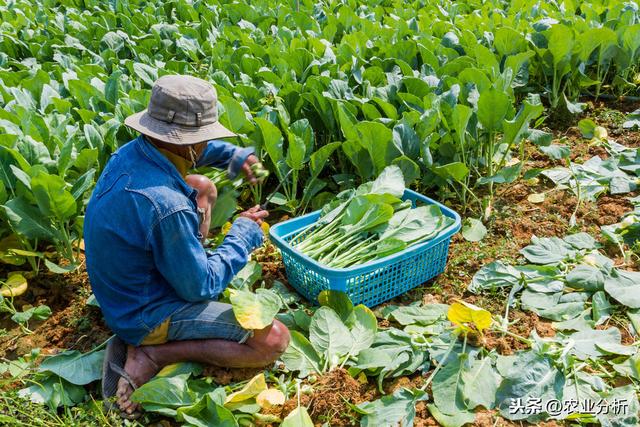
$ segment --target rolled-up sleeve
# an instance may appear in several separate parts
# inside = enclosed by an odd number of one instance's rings
[[[241,167],[245,162],[248,156],[254,153],[254,147],[238,147],[232,144],[217,140],[213,140],[208,142],[207,146],[197,163],[197,167],[206,166],[210,166],[220,168],[228,168],[229,177],[233,179],[238,175]]]
[[[240,218],[236,220],[221,245],[213,253],[207,254],[197,236],[198,220],[196,213],[188,210],[182,210],[173,213],[159,221],[152,230],[149,239],[149,244],[156,266],[162,275],[173,287],[178,295],[186,301],[194,302],[217,299],[231,280],[247,263],[251,252],[262,244],[263,236],[262,231],[256,223],[246,218]]]

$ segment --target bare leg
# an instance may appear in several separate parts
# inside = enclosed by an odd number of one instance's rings
[[[192,174],[186,176],[185,180],[187,184],[198,191],[197,200],[198,208],[204,212],[204,217],[199,230],[203,237],[203,239],[207,237],[211,221],[211,213],[217,199],[217,189],[210,179],[203,175]]]
[[[290,337],[288,329],[281,322],[274,320],[273,324],[264,329],[254,331],[254,336],[248,339],[246,343],[240,344],[232,341],[212,339],[208,340],[197,340],[175,341],[159,345],[135,347],[129,345],[125,370],[137,385],[141,386],[155,376],[162,367],[179,362],[192,361],[224,367],[240,368],[245,367],[262,367],[273,363],[287,348]],[[117,393],[118,403],[121,409],[131,415],[137,408],[137,404],[128,400],[133,391],[125,379],[120,379]]]

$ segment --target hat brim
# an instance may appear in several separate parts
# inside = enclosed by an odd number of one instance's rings
[[[169,144],[182,145],[190,145],[200,143],[206,141],[237,136],[235,133],[229,130],[220,123],[216,122],[206,125],[198,127],[192,126],[185,126],[174,123],[168,123],[151,117],[146,109],[130,116],[125,119],[125,125],[145,135]]]

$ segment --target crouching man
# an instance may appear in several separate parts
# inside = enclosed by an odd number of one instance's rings
[[[206,165],[227,168],[232,177],[242,170],[250,182],[256,183],[250,167],[257,160],[251,148],[241,148],[218,140],[235,135],[218,122],[216,91],[208,82],[188,76],[164,76],[155,83],[147,109],[126,119],[125,124],[142,134],[115,152],[99,179],[87,208],[84,229],[87,268],[93,291],[109,326],[117,334],[108,343],[103,371],[103,394],[105,399],[114,396],[123,415],[132,418],[140,415],[139,408],[129,398],[134,389],[149,381],[162,367],[176,362],[193,361],[225,367],[263,367],[275,361],[288,346],[290,332],[278,320],[263,330],[249,331],[239,326],[230,306],[216,301],[234,275],[247,263],[250,253],[262,244],[263,235],[260,225],[268,213],[257,206],[241,214],[215,252],[206,252],[201,243],[209,228],[211,211],[216,201],[216,188],[209,179],[200,175],[186,175],[189,168]]]

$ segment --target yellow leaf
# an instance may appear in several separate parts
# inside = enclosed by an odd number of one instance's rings
[[[267,386],[265,378],[263,373],[260,373],[253,378],[240,390],[229,395],[225,400],[225,405],[229,403],[233,403],[242,402],[254,398],[262,392],[262,391],[267,390]]]
[[[367,384],[368,382],[367,376],[363,373],[365,372],[361,372],[357,377],[357,381],[362,384]]]
[[[276,405],[283,405],[285,402],[285,397],[283,393],[279,390],[275,389],[269,389],[261,391],[256,398],[256,402],[260,407],[265,408],[269,408]]]
[[[232,225],[232,223],[231,222],[227,222],[221,227],[221,231],[222,235],[226,235],[229,231]]]
[[[466,324],[473,324],[477,330],[481,332],[489,327],[490,327],[492,321],[490,312],[474,305],[463,301],[455,301],[450,307],[447,314],[448,319],[453,323],[460,326],[466,326]]]
[[[269,234],[270,227],[268,223],[266,222],[262,222],[260,226],[262,230],[265,237],[267,237]]]
[[[263,329],[270,325],[281,307],[282,301],[280,297],[273,291],[266,289],[257,289],[255,293],[245,290],[229,289],[229,295],[235,317],[239,324],[245,329],[258,330]]]
[[[10,273],[8,278],[0,289],[0,294],[4,297],[13,297],[21,295],[27,290],[28,286],[27,280],[22,274],[18,273]]]
[[[545,193],[531,193],[527,198],[528,202],[536,204],[545,202]]]
[[[607,139],[608,135],[608,134],[607,130],[603,127],[599,126],[596,126],[593,133],[594,134],[594,138],[593,139],[603,140]]]

